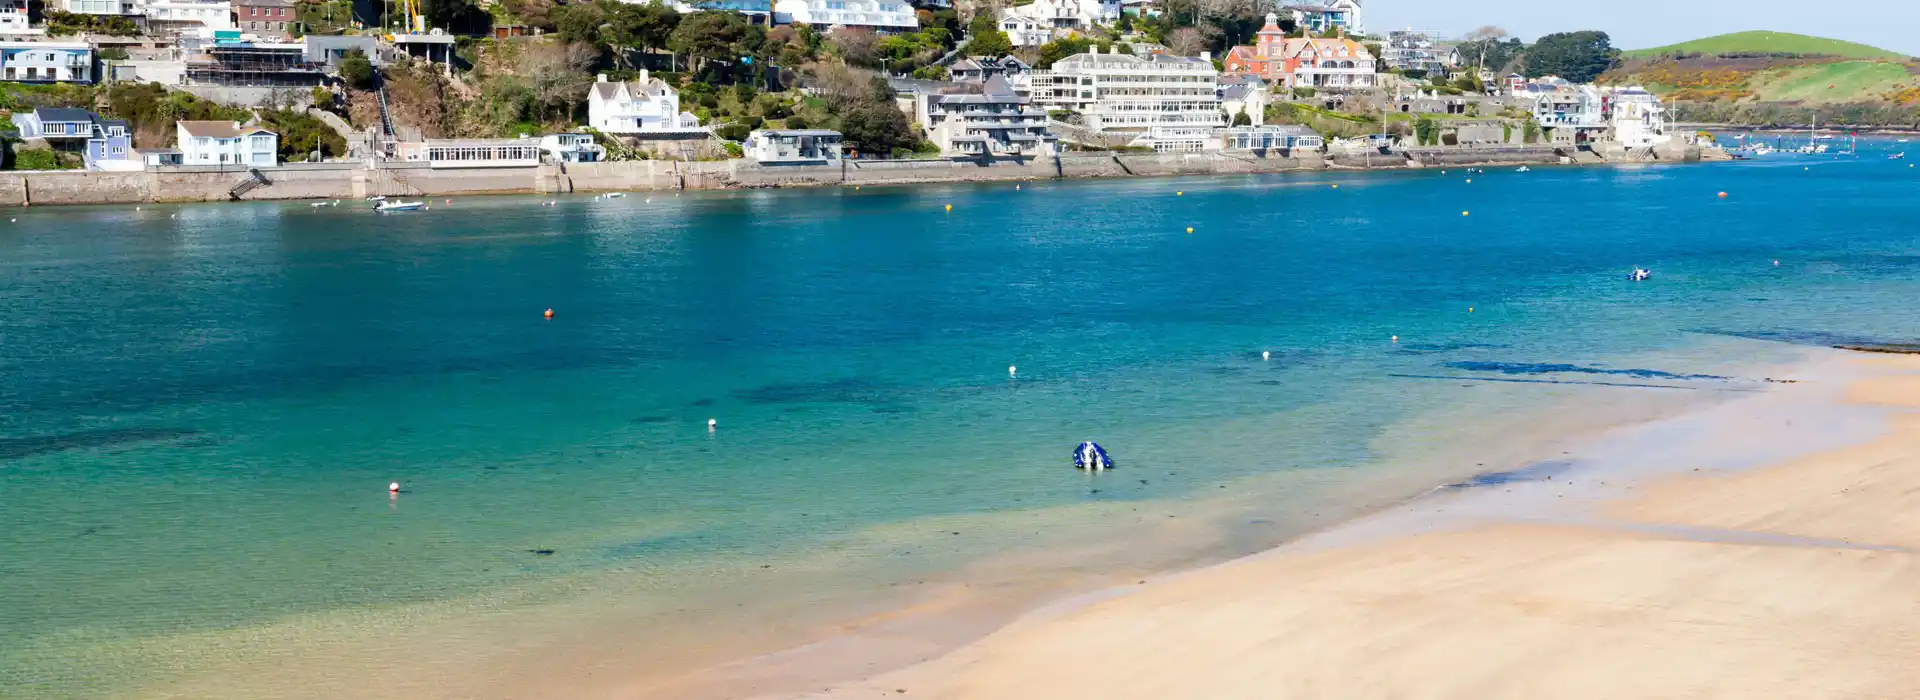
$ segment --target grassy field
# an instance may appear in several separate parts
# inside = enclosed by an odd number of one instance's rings
[[[1753,76],[1747,83],[1750,88],[1761,101],[1797,101],[1811,104],[1868,101],[1920,82],[1903,64],[1871,61],[1845,61],[1836,63],[1798,66],[1764,71]]]
[[[1623,52],[1626,57],[1647,57],[1680,53],[1718,54],[1788,53],[1812,56],[1817,55],[1861,59],[1904,59],[1908,57],[1897,53],[1858,43],[1789,33],[1764,31],[1748,31],[1703,38],[1662,47],[1632,50]]]

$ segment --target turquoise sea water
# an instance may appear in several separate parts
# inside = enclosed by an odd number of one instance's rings
[[[464,600],[569,577],[617,575],[638,596],[692,596],[649,580],[701,581],[699,594],[724,593],[732,578],[687,572],[754,557],[913,558],[854,537],[928,519],[1103,503],[1195,500],[1241,478],[1294,470],[1359,470],[1379,457],[1375,437],[1416,415],[1496,409],[1466,388],[1646,384],[1737,390],[1755,378],[1733,374],[1766,345],[1748,340],[1910,340],[1920,333],[1920,171],[1873,155],[1692,166],[1340,174],[641,195],[616,200],[476,198],[400,215],[290,203],[11,210],[0,234],[0,641],[0,697],[108,697],[219,669],[238,652],[195,648],[337,613]],[[1108,446],[1121,468],[1096,487],[1067,468],[1071,447],[1089,437]],[[955,566],[1007,544],[959,539],[907,567]],[[495,610],[551,604],[545,593],[488,603]],[[1653,268],[1652,282],[1625,282],[1634,265]],[[864,573],[844,588],[885,584]]]

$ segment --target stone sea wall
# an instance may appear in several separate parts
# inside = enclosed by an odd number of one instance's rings
[[[525,193],[560,194],[576,192],[873,185],[1080,178],[1241,174],[1323,170],[1329,167],[1371,169],[1499,164],[1536,164],[1621,162],[1620,155],[1541,146],[1412,149],[1405,154],[1359,153],[1212,152],[1187,154],[1121,154],[1067,153],[1058,157],[976,160],[849,161],[832,165],[765,165],[742,160],[684,162],[655,160],[494,168],[432,169],[418,163],[397,163],[370,170],[360,163],[291,164],[261,170],[267,181],[240,193],[239,199],[360,199],[371,196],[414,197]],[[0,172],[0,206],[227,201],[236,187],[253,178],[249,170],[227,166],[185,166],[145,172],[115,173],[72,171]],[[1681,147],[1639,157],[1678,161],[1700,160],[1698,147]]]

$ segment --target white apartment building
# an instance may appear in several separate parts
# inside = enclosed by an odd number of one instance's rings
[[[839,27],[865,27],[883,31],[916,31],[919,25],[913,6],[904,0],[778,0],[774,5],[774,20],[779,24],[804,23],[816,28]]]
[[[629,82],[610,82],[605,74],[601,74],[589,93],[589,126],[602,133],[624,135],[695,133],[702,131],[695,116],[680,112],[678,93],[664,81],[650,76],[646,69],[641,69],[637,80]]]
[[[181,163],[185,165],[244,165],[250,167],[274,167],[278,165],[278,138],[276,133],[260,127],[251,126],[243,127],[238,122],[224,121],[179,121],[177,125],[177,145],[182,154]]]
[[[107,15],[129,15],[137,13],[135,0],[62,0],[61,4],[67,12],[78,14]]]
[[[1672,137],[1667,130],[1666,109],[1655,95],[1639,86],[1617,88],[1611,92],[1609,118],[1614,134],[1614,140],[1627,148],[1650,148],[1670,141]]]
[[[184,27],[196,24],[211,30],[230,30],[235,28],[231,3],[223,0],[209,2],[193,0],[146,0],[144,7],[149,23],[163,23],[167,26]]]
[[[1073,110],[1082,114],[1087,129],[1103,132],[1139,133],[1134,145],[1147,146],[1162,152],[1191,152],[1219,147],[1212,132],[1226,125],[1218,89],[1218,75],[1208,55],[1197,58],[1157,54],[1146,56],[1103,54],[1096,51],[1061,59],[1051,69],[1032,72],[1031,99],[1034,106]]]
[[[1030,4],[1006,8],[1001,14],[1001,23],[1004,30],[1009,24],[1009,20],[1024,20],[1017,23],[1020,31],[1029,32],[1037,28],[1051,31],[1082,30],[1101,24],[1117,21],[1120,14],[1120,0],[1036,0]]]

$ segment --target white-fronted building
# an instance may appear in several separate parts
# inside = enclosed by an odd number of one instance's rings
[[[1614,140],[1627,148],[1649,148],[1669,142],[1673,138],[1668,131],[1666,112],[1658,97],[1640,86],[1632,86],[1613,89],[1609,98],[1610,118]]]
[[[278,165],[278,138],[275,132],[256,126],[241,126],[238,122],[224,121],[179,121],[177,125],[177,146],[181,153],[181,163],[185,165],[242,165],[250,167],[273,167]]]
[[[43,83],[91,83],[95,81],[93,49],[83,42],[0,41],[0,79],[12,82]]]
[[[700,133],[702,129],[693,115],[681,112],[678,92],[661,79],[651,77],[646,69],[642,69],[637,80],[624,82],[610,80],[602,73],[589,92],[589,126],[602,133],[621,135],[659,135]]]
[[[1026,42],[1015,41],[1015,46],[1034,45],[1031,40],[1037,31],[1044,30],[1049,33],[1091,29],[1095,25],[1111,23],[1118,20],[1121,10],[1120,0],[1036,0],[1031,3],[1002,10],[1000,19],[1003,31],[1008,31],[1010,40],[1014,38],[1012,31],[1007,29],[1014,21]]]
[[[150,25],[157,23],[164,26],[185,29],[229,30],[235,29],[232,4],[226,0],[210,1],[188,0],[146,0],[142,7]]]
[[[918,31],[919,25],[913,6],[904,0],[778,0],[773,7],[775,22],[780,24],[803,23],[816,28],[843,27],[863,27],[883,31]]]
[[[1186,152],[1208,150],[1219,146],[1212,132],[1226,125],[1218,89],[1218,76],[1208,55],[1197,58],[1157,54],[1148,56],[1102,53],[1097,51],[1063,58],[1050,69],[1032,72],[1031,99],[1035,106],[1079,111],[1087,129],[1100,132],[1137,133],[1134,145],[1151,147],[1160,152]]]
[[[134,0],[61,0],[58,4],[70,13],[97,15],[130,15],[139,13]]]

